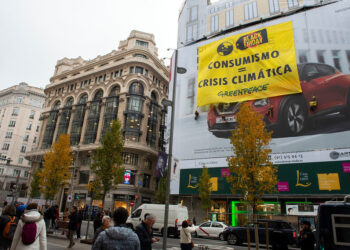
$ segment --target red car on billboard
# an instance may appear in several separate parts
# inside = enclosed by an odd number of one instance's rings
[[[255,111],[263,115],[267,128],[274,131],[274,136],[297,136],[302,134],[311,120],[322,117],[331,116],[335,114],[350,114],[350,75],[343,74],[335,68],[329,65],[318,63],[304,63],[298,65],[298,69],[301,87],[303,92],[299,94],[288,95],[248,101]],[[216,136],[222,138],[228,138],[236,124],[235,115],[239,109],[241,102],[234,103],[220,103],[215,105],[211,105],[208,114],[208,129]]]

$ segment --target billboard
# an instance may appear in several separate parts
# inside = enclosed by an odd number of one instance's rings
[[[290,20],[289,22],[274,25],[261,29],[230,36],[202,46],[198,48],[198,69],[197,92],[197,106],[220,103],[229,103],[289,94],[300,93],[301,89],[299,81],[296,56],[294,46],[293,25]]]
[[[302,92],[294,94],[276,96],[245,101],[256,111],[262,115],[267,128],[273,131],[273,138],[270,145],[274,162],[279,165],[304,163],[345,161],[349,159],[350,139],[350,25],[350,1],[342,1],[281,17],[247,27],[178,49],[178,67],[187,68],[187,73],[177,75],[176,90],[175,126],[174,131],[173,155],[176,160],[177,170],[172,176],[171,193],[176,194],[183,192],[181,184],[188,181],[188,176],[183,176],[182,171],[198,170],[204,165],[210,168],[220,169],[227,167],[226,157],[233,155],[232,147],[228,138],[236,124],[235,116],[242,102],[232,98],[232,102],[227,99],[220,98],[220,102],[199,107],[198,101],[200,88],[197,88],[202,80],[210,78],[210,73],[198,75],[201,68],[199,64],[200,48],[232,37],[239,38],[255,32],[262,32],[278,25],[292,25],[298,76],[294,86],[300,85]],[[335,176],[331,175],[313,175],[313,183],[322,183],[326,179],[334,180],[331,192],[325,187],[323,193],[340,192],[350,193],[349,187],[342,184],[341,179],[348,172],[333,172],[330,168],[328,174],[338,173],[340,191],[333,189],[337,184]],[[280,192],[292,193],[297,191],[288,184],[290,191],[281,191],[289,189],[281,176],[295,175],[295,169],[290,168],[290,172],[281,172]],[[236,76],[244,73],[234,68]],[[314,193],[311,188],[304,192]],[[267,42],[259,46],[265,46]],[[280,82],[284,84],[284,78]],[[220,182],[217,189],[220,190]],[[213,101],[203,101],[209,103]]]

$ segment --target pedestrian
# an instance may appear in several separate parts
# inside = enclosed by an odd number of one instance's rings
[[[80,239],[81,226],[83,219],[83,213],[82,208],[80,208],[77,214],[78,218],[77,216],[78,220],[76,221],[78,221],[77,226],[77,238]]]
[[[194,216],[192,220],[194,226],[195,224],[196,226],[196,218]]]
[[[11,250],[46,250],[47,248],[46,232],[45,223],[42,215],[38,211],[38,203],[29,203],[24,213],[18,223],[11,247]]]
[[[74,239],[74,234],[76,233],[78,221],[77,208],[76,206],[73,206],[71,212],[71,214],[67,217],[69,218],[68,229],[68,233],[67,238],[68,238],[70,242],[68,248],[68,249],[72,248],[75,244]]]
[[[45,205],[44,216],[44,220],[46,227],[46,231],[49,231],[50,226],[50,222],[51,218],[50,209],[48,205]]]
[[[192,240],[191,233],[195,232],[195,228],[190,220],[188,221],[184,220],[182,223],[182,227],[180,231],[180,242],[181,250],[191,250],[194,246],[194,244]]]
[[[102,221],[102,226],[97,229],[94,235],[93,242],[93,244],[96,240],[99,234],[110,227],[111,227],[111,218],[108,216],[103,216]]]
[[[99,211],[97,214],[96,218],[94,220],[94,225],[93,223],[94,227],[94,234],[98,228],[102,226],[102,219],[103,215],[102,212]]]
[[[141,250],[151,250],[152,248],[152,243],[158,242],[159,240],[158,238],[154,238],[153,236],[153,232],[152,228],[156,220],[156,217],[152,214],[147,214],[142,222],[136,227],[136,231],[135,231],[140,241]]]
[[[127,210],[123,207],[119,207],[114,211],[113,218],[114,222],[114,226],[107,229],[99,234],[91,250],[106,250],[104,249],[113,250],[125,249],[130,250],[140,250],[140,243],[138,238],[136,234],[130,229],[125,226],[125,223],[129,215]]]
[[[300,230],[299,234],[298,243],[301,249],[302,250],[314,250],[315,239],[314,235],[311,230],[311,225],[309,221],[302,221],[301,224],[302,229]]]
[[[14,215],[16,215],[16,210],[15,206],[11,205],[8,205],[4,207],[3,212],[1,217],[0,215],[0,250],[6,250],[10,248],[16,229],[18,222],[18,218]]]

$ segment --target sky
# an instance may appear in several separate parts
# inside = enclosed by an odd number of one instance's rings
[[[33,86],[44,88],[53,74],[57,60],[64,58],[74,58],[81,56],[85,61],[118,49],[119,41],[126,40],[132,30],[137,30],[154,34],[160,58],[171,56],[172,52],[166,48],[176,48],[177,32],[177,21],[180,8],[184,0],[57,0],[0,0],[0,90],[22,82],[25,82]]]

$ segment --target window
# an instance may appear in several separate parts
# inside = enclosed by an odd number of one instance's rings
[[[312,43],[316,43],[317,42],[316,39],[316,33],[314,29],[311,29],[310,35],[311,33],[311,39]]]
[[[289,8],[298,7],[298,0],[288,0],[288,6]]]
[[[5,137],[6,138],[11,139],[9,138],[13,138],[12,137],[13,132],[11,131],[7,131]]]
[[[14,177],[16,177],[20,175],[21,171],[21,170],[14,169],[13,174]]]
[[[23,141],[28,142],[29,138],[29,134],[25,134],[24,137]]]
[[[139,209],[135,211],[131,216],[131,218],[137,218],[141,216],[142,210],[143,209]]]
[[[191,22],[197,20],[198,18],[198,6],[194,6],[190,8],[187,12],[188,13],[187,18],[187,22]]]
[[[137,166],[138,164],[138,155],[133,153],[122,153],[122,156],[124,164],[132,165]]]
[[[29,117],[30,119],[34,119],[35,113],[36,112],[32,110],[30,113]]]
[[[226,27],[229,27],[234,25],[234,18],[233,13],[234,15],[234,10],[232,9],[227,11],[226,12]]]
[[[149,70],[145,69],[145,76],[148,76],[148,71]]]
[[[19,157],[18,160],[18,164],[22,164],[23,162],[23,157]]]
[[[27,152],[26,151],[26,145],[22,145],[20,152],[23,153]]]
[[[39,132],[39,124],[36,128],[36,132]]]
[[[340,64],[341,60],[340,54],[339,52],[341,51],[337,50],[333,50],[332,53],[334,66],[340,71],[341,71],[341,62]]]
[[[119,71],[115,71],[114,73],[114,77],[117,78],[119,75]]]
[[[18,116],[19,112],[19,109],[18,108],[14,108],[12,112],[12,116]]]
[[[29,174],[29,172],[27,171],[24,172],[24,177],[27,178],[28,178]]]
[[[10,145],[9,143],[4,143],[2,147],[2,150],[8,150]]]
[[[279,12],[279,5],[278,0],[269,0],[270,11],[271,15],[273,13]]]
[[[350,215],[348,214],[332,214],[332,227],[334,243],[337,245],[344,246],[349,246],[350,244],[349,231],[350,233]]]
[[[207,222],[205,223],[204,223],[200,226],[203,227],[210,227],[211,223],[212,222]]]
[[[18,96],[17,95],[14,99],[14,103],[19,104],[23,103],[24,97]]]
[[[4,171],[4,169],[2,168],[0,168],[0,175],[3,175]]]
[[[88,184],[89,180],[89,171],[80,171],[79,176],[79,184]]]
[[[188,114],[192,114],[193,112],[194,105],[195,93],[195,78],[192,78],[188,80],[187,87],[187,91],[186,108],[186,113]]]
[[[211,32],[215,32],[219,30],[219,16],[217,15],[213,15],[215,16],[211,16]]]
[[[134,54],[134,57],[138,57],[146,59],[148,58],[144,55],[142,54]]]
[[[136,46],[140,46],[148,48],[148,42],[142,41],[140,40],[136,40]]]
[[[130,67],[129,72],[130,74],[134,73],[134,67]]]
[[[139,141],[140,133],[137,131],[128,131],[124,132],[124,140],[127,141],[137,142]]]
[[[299,53],[299,63],[304,63],[308,62],[308,51],[306,50],[300,50]]]
[[[145,169],[150,170],[152,170],[152,161],[148,159],[147,159],[144,161],[144,165]]]
[[[28,122],[27,127],[26,125],[26,130],[31,130],[32,124],[32,122]]]
[[[212,225],[212,227],[218,228],[222,228],[223,227],[222,224],[221,224],[217,222],[213,222]]]
[[[251,2],[253,3],[250,3],[244,6],[245,18],[245,20],[249,20],[257,17],[257,3],[255,2]]]
[[[198,26],[196,22],[195,24],[191,24],[187,25],[187,32],[186,36],[187,41],[192,41],[197,40],[198,34],[197,28]]]
[[[16,121],[14,120],[10,120],[9,125],[7,126],[11,127],[15,127],[16,123]]]
[[[136,73],[143,74],[143,68],[141,67],[136,67],[135,72]]]
[[[36,143],[37,137],[34,137],[33,139],[33,143]]]
[[[144,174],[143,179],[143,187],[145,188],[149,188],[150,186],[151,176],[148,174]]]
[[[325,59],[324,55],[325,51],[323,50],[318,50],[316,51],[317,55],[317,59],[319,63],[325,63]]]
[[[306,28],[302,30],[303,34],[303,39],[305,43],[308,43],[309,41],[309,36],[308,31]]]

